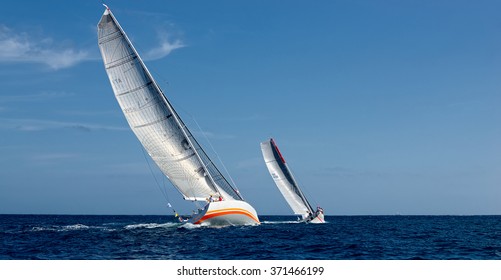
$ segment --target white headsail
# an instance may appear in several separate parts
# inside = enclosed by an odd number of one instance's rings
[[[306,199],[289,169],[273,139],[261,143],[261,148],[266,165],[274,181],[280,191],[294,212],[296,214],[301,215],[303,219],[304,219],[313,214],[314,212],[311,206]]]
[[[180,118],[155,81],[127,36],[109,9],[107,7],[98,24],[98,42],[106,70],[116,98],[132,130],[151,157],[162,171],[187,200],[204,200],[211,195],[221,195],[226,200],[242,200],[241,196],[229,183],[209,158]]]

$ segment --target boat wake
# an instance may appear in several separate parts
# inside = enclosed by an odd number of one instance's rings
[[[166,228],[170,228],[179,226],[179,223],[173,223],[169,222],[167,223],[160,224],[156,223],[145,223],[128,225],[124,227],[124,228],[128,230],[141,229],[147,229]]]
[[[294,221],[263,221],[260,223],[265,224],[293,224],[304,223],[301,221],[297,221],[298,220]]]
[[[74,224],[76,225],[56,226],[38,226],[32,227],[31,231],[58,231],[56,232],[64,231],[83,230],[87,230],[93,228],[104,228],[102,227],[93,227],[81,224]]]
[[[190,229],[196,229],[205,227],[208,227],[200,224],[184,223],[179,226],[179,228]]]
[[[147,229],[170,228],[174,228],[179,226],[179,223],[173,223],[170,222],[166,223],[148,223],[132,224],[119,227],[105,226],[107,225],[99,226],[88,226],[83,224],[65,225],[56,225],[40,226],[36,226],[32,227],[30,231],[35,232],[51,231],[54,232],[77,231],[92,230],[109,231],[124,230]]]

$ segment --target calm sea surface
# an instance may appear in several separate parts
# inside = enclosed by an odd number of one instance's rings
[[[92,259],[202,259],[233,259],[237,260],[272,259],[315,259],[338,260],[368,259],[377,260],[404,259],[478,259],[501,260],[501,216],[328,216],[326,224],[304,224],[295,222],[295,216],[261,216],[262,225],[258,226],[211,228],[178,224],[173,217],[159,216],[97,216],[75,215],[0,215],[0,259],[48,259],[52,260],[71,259],[87,260]]]

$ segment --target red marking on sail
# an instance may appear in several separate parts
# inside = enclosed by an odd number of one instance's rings
[[[278,147],[275,143],[273,139],[270,139],[273,146],[277,152],[281,160],[284,164],[286,163],[285,160],[282,155],[278,148]]]

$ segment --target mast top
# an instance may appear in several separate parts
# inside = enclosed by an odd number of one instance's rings
[[[111,12],[110,9],[106,4],[102,3],[102,4],[106,9],[105,14],[107,14]]]

